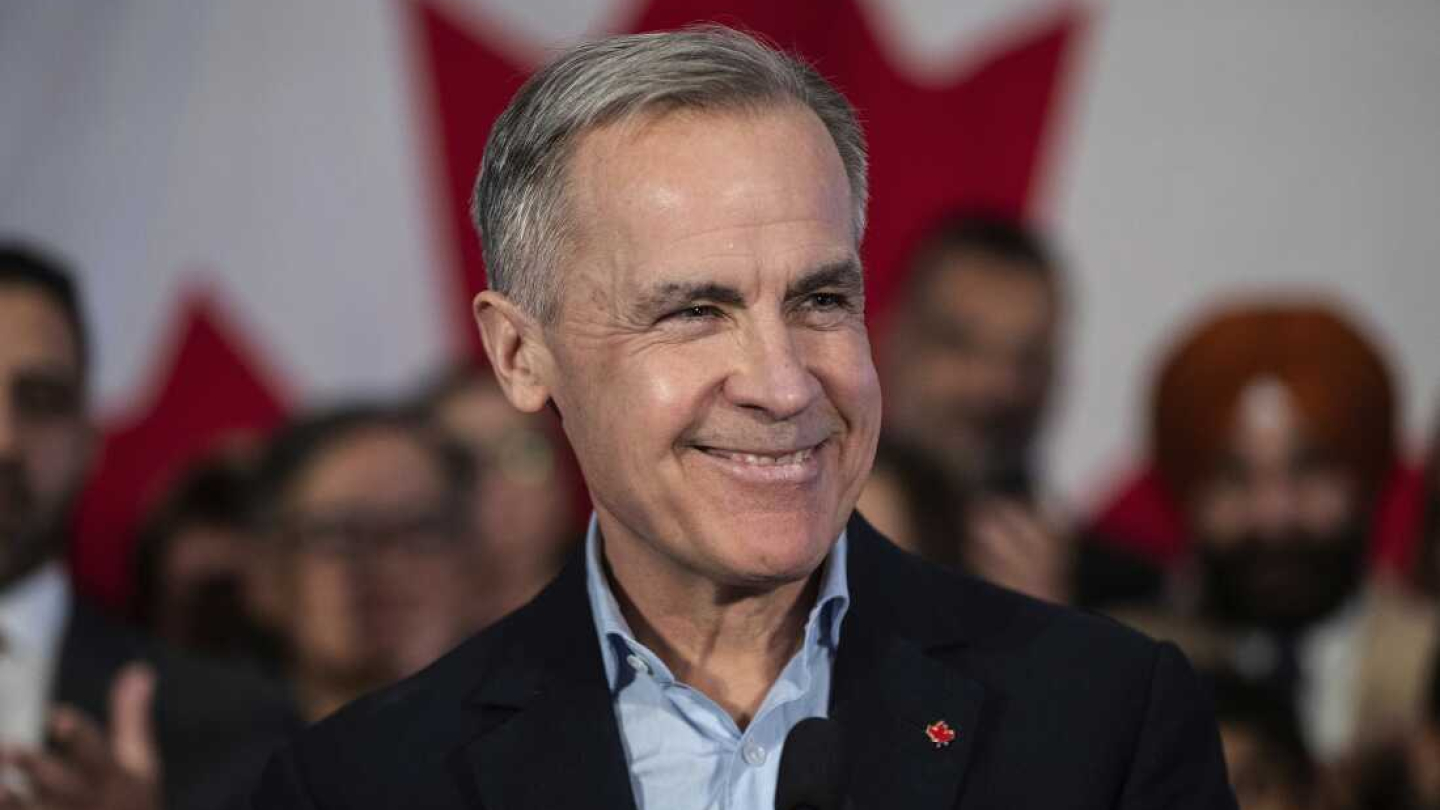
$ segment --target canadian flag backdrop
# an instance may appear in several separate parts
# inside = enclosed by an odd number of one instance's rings
[[[1306,291],[1334,297],[1378,334],[1403,380],[1408,439],[1418,442],[1440,400],[1440,159],[1440,5],[1419,0],[1358,4],[1018,0],[207,0],[24,0],[0,7],[0,233],[50,244],[72,259],[83,277],[99,355],[95,399],[107,437],[76,526],[75,571],[84,590],[115,605],[127,597],[129,539],[137,514],[185,461],[238,433],[266,431],[294,409],[356,395],[396,395],[439,366],[478,351],[468,301],[484,282],[478,246],[464,213],[488,127],[523,78],[557,49],[586,37],[711,20],[742,25],[808,57],[857,103],[872,141],[872,226],[864,250],[875,320],[882,325],[906,245],[938,211],[963,204],[1014,211],[1050,228],[1072,265],[1073,312],[1064,395],[1046,443],[1054,485],[1083,511],[1108,500],[1143,457],[1143,409],[1151,366],[1175,331],[1219,301],[1259,291]]]

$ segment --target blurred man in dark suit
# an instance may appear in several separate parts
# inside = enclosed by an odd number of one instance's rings
[[[1156,601],[1163,587],[1159,571],[1139,560],[1076,533],[1045,490],[1048,484],[1039,456],[1040,440],[1065,360],[1067,303],[1065,268],[1040,232],[1011,216],[961,210],[941,218],[923,233],[904,266],[905,277],[896,311],[890,317],[880,365],[886,398],[885,429],[876,465],[859,507],[898,543],[940,564],[954,566],[1036,597],[1090,607]]]
[[[62,562],[71,504],[88,466],[95,439],[86,404],[90,355],[78,294],[69,275],[58,262],[22,246],[0,246],[0,747],[0,808],[93,807],[138,810],[216,806],[245,778],[284,732],[291,717],[283,702],[254,684],[208,666],[179,659],[110,620],[72,593]]]
[[[1189,587],[1178,594],[1174,637],[1196,655],[1268,683],[1294,701],[1305,741],[1321,765],[1334,765],[1410,731],[1422,713],[1426,674],[1440,630],[1432,607],[1366,580],[1368,542],[1380,495],[1395,464],[1399,431],[1394,381],[1383,354],[1362,328],[1332,304],[1280,298],[1229,305],[1203,319],[1166,354],[1153,390],[1151,440],[1157,468],[1181,511],[1196,552]]]
[[[510,402],[528,412],[555,407],[580,464],[595,510],[584,549],[542,594],[417,676],[341,710],[273,761],[253,803],[256,808],[592,808],[654,810],[775,807],[791,730],[805,718],[830,717],[841,731],[826,752],[848,758],[825,787],[846,793],[854,808],[1232,808],[1215,723],[1181,654],[1101,618],[1072,612],[936,568],[895,548],[853,512],[875,454],[881,398],[865,325],[865,290],[858,250],[865,228],[866,152],[856,113],[836,89],[805,64],[734,30],[705,28],[604,39],[574,48],[530,79],[495,125],[485,152],[474,205],[491,284],[475,304],[488,358]]]

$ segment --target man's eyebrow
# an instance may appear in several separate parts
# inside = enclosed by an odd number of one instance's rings
[[[824,290],[836,290],[854,295],[863,294],[864,288],[863,274],[858,262],[853,259],[845,259],[840,261],[824,265],[805,274],[790,285],[786,293],[786,300],[794,300]]]
[[[706,302],[738,307],[744,305],[744,295],[735,288],[714,282],[665,282],[642,294],[633,307],[633,311],[642,316],[659,316],[698,302]]]

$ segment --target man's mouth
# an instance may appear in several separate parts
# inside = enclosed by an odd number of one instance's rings
[[[734,462],[760,467],[791,465],[801,465],[811,459],[819,445],[798,450],[777,452],[734,450],[703,446],[696,448],[707,454]]]

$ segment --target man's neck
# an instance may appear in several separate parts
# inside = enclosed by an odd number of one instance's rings
[[[698,575],[683,575],[622,539],[603,541],[601,556],[614,597],[637,640],[658,655],[677,679],[707,695],[730,714],[740,728],[744,728],[759,709],[767,693],[802,642],[805,625],[818,594],[821,574],[818,570],[805,579],[764,589],[721,586]]]

